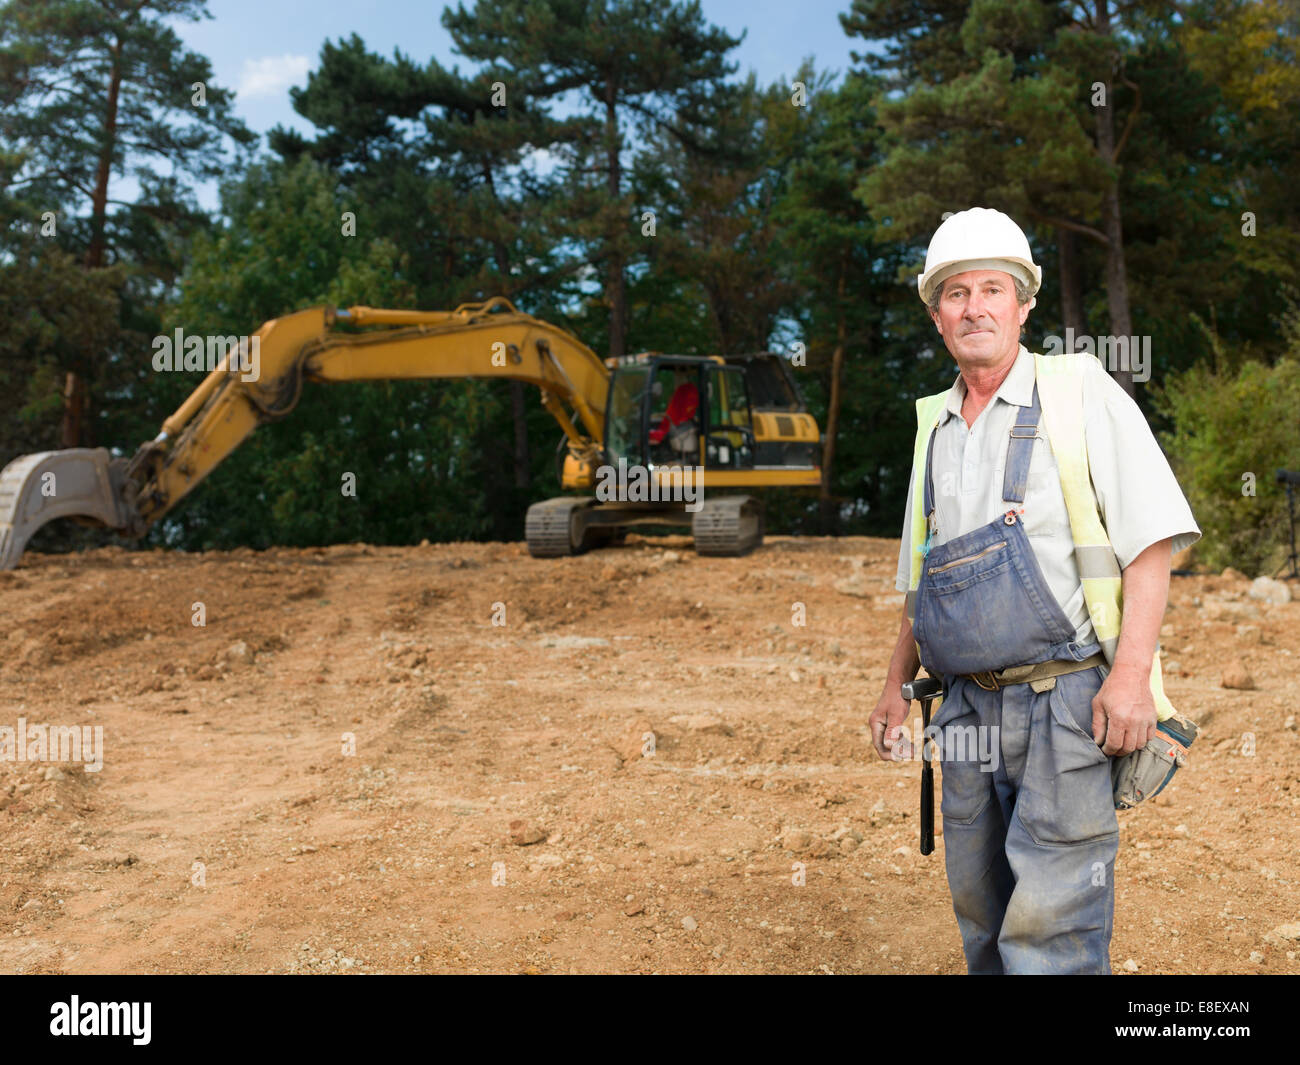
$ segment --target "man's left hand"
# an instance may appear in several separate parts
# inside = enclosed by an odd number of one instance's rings
[[[1121,670],[1110,671],[1092,702],[1094,738],[1107,756],[1125,755],[1143,747],[1155,733],[1158,718],[1150,686],[1150,677],[1137,670]]]

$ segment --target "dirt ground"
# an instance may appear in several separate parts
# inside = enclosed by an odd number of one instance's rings
[[[80,765],[0,761],[0,970],[8,972],[617,972],[964,973],[939,844],[931,857],[918,854],[918,763],[880,763],[871,748],[866,719],[879,694],[902,603],[893,586],[897,540],[774,538],[748,559],[698,559],[686,540],[629,538],[627,545],[572,559],[532,560],[521,543],[184,554],[105,549],[74,556],[31,556],[0,580],[0,725],[103,726],[103,769],[87,774]],[[1118,973],[1300,973],[1300,794],[1295,671],[1300,650],[1300,600],[1277,606],[1251,599],[1244,578],[1175,578],[1163,638],[1172,701],[1204,725],[1190,764],[1155,802],[1122,814],[1112,961]],[[1258,689],[1224,690],[1220,675],[1237,658]]]

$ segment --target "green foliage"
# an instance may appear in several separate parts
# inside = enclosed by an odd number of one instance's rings
[[[709,100],[736,67],[725,57],[742,41],[705,21],[699,3],[671,0],[552,0],[544,4],[520,0],[478,0],[469,10],[461,3],[441,16],[461,54],[489,65],[506,84],[544,110],[562,101],[578,108],[577,118],[560,121],[547,117],[538,132],[560,162],[559,180],[552,185],[551,215],[563,237],[599,272],[608,316],[608,352],[619,356],[637,347],[628,345],[628,277],[644,260],[647,245],[632,222],[638,212],[628,187],[626,155],[631,127],[664,134],[697,151],[707,151]]]
[[[119,302],[127,271],[121,266],[88,271],[52,242],[33,239],[11,250],[9,262],[0,263],[0,334],[0,467],[21,453],[58,447],[63,377],[83,350],[113,350],[130,338],[119,325]]]
[[[0,254],[22,259],[24,242],[39,232],[42,240],[75,255],[89,273],[88,285],[99,289],[98,271],[117,265],[126,268],[114,281],[111,316],[102,299],[71,303],[64,317],[81,320],[62,331],[62,422],[57,442],[65,446],[90,445],[122,428],[113,410],[130,392],[130,345],[157,328],[156,307],[181,271],[187,240],[209,223],[192,196],[193,182],[221,174],[228,140],[246,148],[257,139],[233,114],[233,94],[213,83],[208,59],[184,48],[170,21],[206,18],[204,0],[149,0],[88,3],[77,0],[9,0],[0,6]],[[50,373],[29,363],[25,376],[43,387],[53,382]],[[124,178],[137,186],[131,201],[119,199]]]
[[[191,195],[191,181],[217,177],[224,171],[226,139],[246,148],[257,139],[233,114],[233,93],[214,84],[209,60],[184,48],[169,21],[208,18],[205,0],[141,0],[135,3],[85,3],[78,0],[9,0],[0,6],[0,157],[0,223],[13,231],[50,210],[58,215],[58,244],[75,250],[93,268],[124,260],[145,267],[136,278],[156,292],[179,273],[178,249],[185,238],[207,222]],[[116,199],[116,183],[127,176],[139,183],[138,195],[129,203]],[[196,106],[195,85],[202,85],[203,106]]]
[[[651,131],[634,161],[632,186],[638,201],[654,214],[655,231],[639,240],[646,269],[636,271],[630,333],[638,350],[684,351],[693,338],[697,354],[738,353],[765,350],[778,318],[797,296],[791,273],[782,262],[777,204],[790,157],[780,131],[783,124],[797,122],[798,110],[790,105],[788,85],[760,89],[753,75],[743,84],[722,87],[693,105],[692,120],[699,126],[701,141],[691,148],[674,133],[662,128]],[[678,293],[668,297],[672,316],[645,296],[651,292],[662,298],[667,287]],[[692,320],[701,320],[706,335],[692,337]],[[651,333],[647,327],[652,321],[668,328]],[[680,336],[674,336],[673,319],[681,319]]]
[[[1233,136],[1246,104],[1223,98],[1212,51],[1226,36],[1209,30],[1226,9],[1236,9],[1258,34],[1265,19],[1234,0],[1194,4],[1181,18],[1161,4],[1111,5],[1110,22],[1099,22],[1091,5],[994,0],[958,5],[935,0],[856,0],[845,27],[889,46],[866,62],[895,92],[877,98],[886,149],[882,162],[864,171],[859,192],[898,240],[914,239],[916,250],[905,272],[918,273],[926,242],[944,212],[985,205],[1007,211],[1026,228],[1044,271],[1044,286],[1028,327],[1032,335],[1063,332],[1059,260],[1063,234],[1072,234],[1087,332],[1111,332],[1116,302],[1131,309],[1131,332],[1153,336],[1157,373],[1185,368],[1210,353],[1203,335],[1191,325],[1188,310],[1214,317],[1226,341],[1274,358],[1281,350],[1258,303],[1278,308],[1285,250],[1295,248],[1294,208],[1273,191],[1269,172],[1295,158],[1295,149],[1269,150],[1270,167],[1256,167],[1254,138]],[[1126,283],[1112,277],[1104,218],[1105,196],[1113,186],[1120,202]],[[1102,157],[1094,92],[1100,82],[1108,82],[1117,155]],[[1274,77],[1286,56],[1256,56],[1275,94],[1296,80]],[[1243,239],[1239,231],[1243,210],[1266,213],[1259,238]],[[1237,76],[1233,85],[1257,84]]]
[[[239,323],[248,330],[269,319],[320,303],[396,305],[413,298],[396,247],[390,240],[368,232],[364,210],[358,217],[355,236],[344,236],[344,213],[358,208],[327,168],[306,159],[294,164],[258,163],[222,187],[222,209],[230,223],[210,235],[201,235],[195,240],[191,263],[169,324],[207,332]]]
[[[1288,550],[1289,535],[1285,493],[1274,477],[1276,468],[1300,469],[1300,343],[1293,342],[1293,355],[1271,366],[1250,359],[1234,369],[1202,363],[1171,378],[1157,395],[1157,406],[1175,427],[1160,437],[1204,535],[1196,548],[1196,558],[1215,568],[1231,565],[1250,575],[1274,572]]]

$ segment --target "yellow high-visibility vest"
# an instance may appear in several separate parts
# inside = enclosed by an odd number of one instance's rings
[[[1113,666],[1122,620],[1122,574],[1102,520],[1091,484],[1086,446],[1082,383],[1084,373],[1100,364],[1087,352],[1047,356],[1035,352],[1035,368],[1042,410],[1042,423],[1058,467],[1061,486],[1069,518],[1076,562],[1091,622],[1107,662]],[[909,620],[913,618],[927,524],[923,509],[926,448],[931,430],[938,426],[951,390],[916,400],[918,427],[914,448],[910,583],[906,603]],[[1164,721],[1176,712],[1164,691],[1158,646],[1151,667],[1150,686],[1159,720]]]

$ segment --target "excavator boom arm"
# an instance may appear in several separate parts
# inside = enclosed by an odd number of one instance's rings
[[[113,459],[105,449],[74,449],[21,456],[0,472],[0,570],[14,567],[33,532],[51,520],[67,516],[141,535],[191,491],[261,423],[286,416],[295,408],[305,382],[427,378],[498,377],[534,383],[576,452],[594,452],[604,438],[604,413],[609,371],[597,355],[566,331],[520,312],[500,296],[484,303],[463,305],[452,312],[405,311],[355,307],[343,311],[320,306],[267,322],[248,341],[258,358],[234,364],[228,354],[164,424],[157,437],[141,446],[131,460]],[[382,327],[368,332],[343,332],[337,325]],[[565,411],[572,406],[578,425]]]

